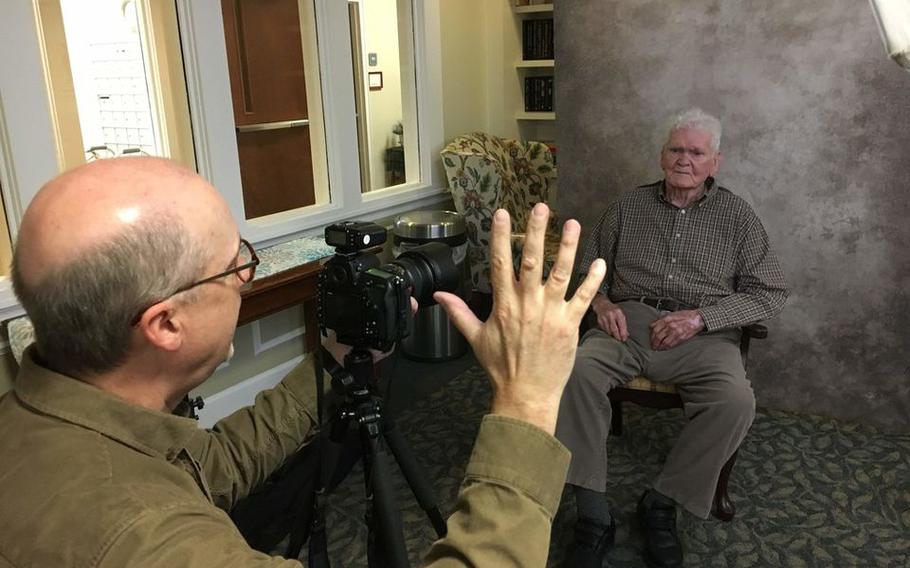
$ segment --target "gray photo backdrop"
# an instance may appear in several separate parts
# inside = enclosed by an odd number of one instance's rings
[[[557,139],[559,150],[559,211],[591,227],[604,207],[626,189],[662,178],[657,159],[670,113],[695,105],[719,116],[725,127],[722,149],[725,158],[717,181],[750,202],[761,217],[779,255],[793,292],[785,312],[771,324],[772,337],[754,345],[750,373],[760,406],[810,412],[874,424],[893,431],[910,432],[910,75],[887,58],[868,3],[856,0],[781,0],[774,2],[699,0],[672,2],[664,0],[560,0],[555,3]]]

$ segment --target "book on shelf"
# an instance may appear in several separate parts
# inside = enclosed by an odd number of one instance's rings
[[[552,112],[554,108],[554,78],[551,76],[534,76],[532,77],[526,77],[524,81],[524,103],[526,112]]]
[[[553,22],[553,18],[535,18],[522,21],[522,56],[524,60],[545,60],[554,59]]]

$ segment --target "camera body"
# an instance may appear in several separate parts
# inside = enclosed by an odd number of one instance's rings
[[[382,226],[367,222],[347,221],[331,225],[325,229],[326,244],[336,247],[336,253],[324,266],[318,278],[318,302],[317,311],[320,328],[335,330],[339,342],[359,347],[388,350],[398,341],[408,335],[411,318],[411,296],[415,297],[422,306],[432,303],[432,293],[438,290],[455,291],[459,281],[450,247],[441,243],[427,243],[404,253],[391,263],[382,266],[377,255],[367,250],[386,242],[387,232]]]

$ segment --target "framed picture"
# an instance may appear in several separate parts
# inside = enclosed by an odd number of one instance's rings
[[[368,82],[369,90],[373,91],[377,90],[381,90],[383,87],[383,81],[382,72],[368,72]]]

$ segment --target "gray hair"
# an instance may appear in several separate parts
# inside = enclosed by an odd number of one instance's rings
[[[210,261],[207,254],[191,237],[180,221],[173,216],[158,216],[154,219],[141,221],[115,237],[90,249],[47,274],[35,285],[26,285],[19,268],[19,246],[14,254],[12,272],[14,290],[34,326],[38,352],[49,368],[79,378],[109,372],[123,364],[129,354],[131,321],[140,311],[173,294],[175,290],[197,279]],[[195,296],[190,291],[181,294],[180,302],[192,302]]]
[[[668,132],[672,132],[679,129],[688,128],[705,131],[711,134],[711,146],[714,151],[719,151],[722,132],[721,123],[719,119],[705,112],[699,108],[694,107],[674,117],[672,121]]]

